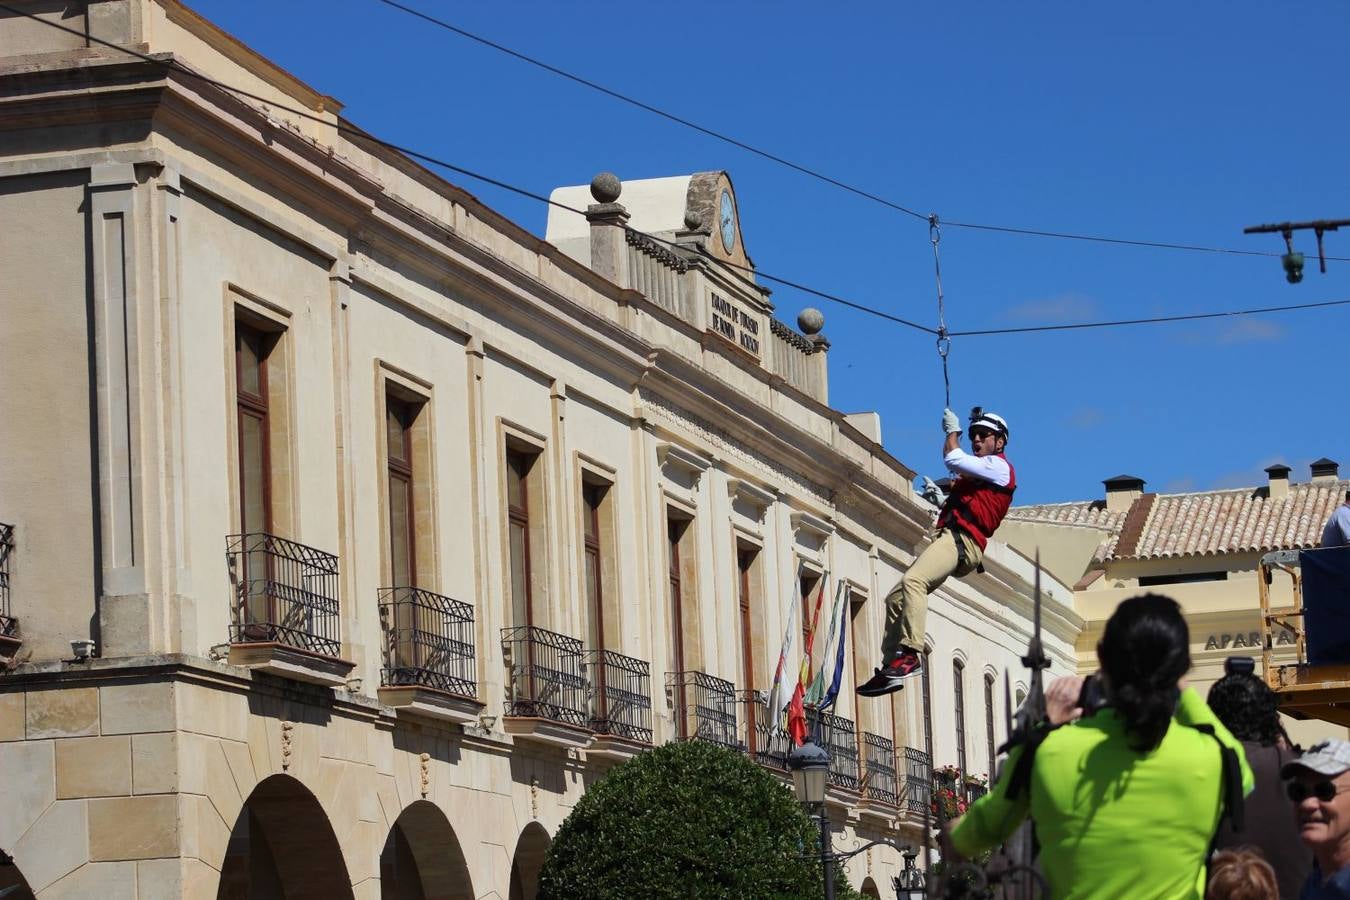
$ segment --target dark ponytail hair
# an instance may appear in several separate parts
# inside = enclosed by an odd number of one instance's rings
[[[1179,698],[1178,681],[1190,667],[1188,628],[1177,603],[1169,597],[1146,593],[1123,601],[1107,622],[1098,650],[1103,669],[1108,679],[1113,706],[1124,720],[1131,747],[1140,752],[1150,752],[1159,745],[1168,729]]]

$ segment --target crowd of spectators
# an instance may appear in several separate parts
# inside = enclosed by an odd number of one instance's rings
[[[1184,682],[1190,666],[1188,628],[1177,604],[1169,598],[1148,594],[1124,601],[1108,621],[1097,648],[1100,671],[1089,678],[1058,678],[1046,689],[1047,725],[1011,751],[991,789],[941,836],[944,857],[975,859],[1006,841],[1029,818],[1039,847],[1037,866],[1053,900],[1124,898],[1179,900],[1350,900],[1350,741],[1328,739],[1302,751],[1283,729],[1275,696],[1247,658],[1232,658],[1205,698]]]

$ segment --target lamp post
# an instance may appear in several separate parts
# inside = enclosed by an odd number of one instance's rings
[[[909,845],[902,853],[905,863],[904,870],[893,879],[893,887],[896,892],[897,900],[926,900],[926,884],[922,873],[915,865],[915,861],[918,855],[918,850]]]
[[[799,801],[809,809],[813,807],[818,811],[821,838],[820,843],[825,900],[834,900],[834,877],[833,864],[835,860],[831,847],[829,825],[824,802],[830,761],[828,753],[811,739],[789,753],[787,762],[792,774],[795,792]]]

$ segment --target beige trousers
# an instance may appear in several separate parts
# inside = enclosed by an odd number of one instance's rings
[[[887,622],[882,644],[882,666],[891,659],[901,646],[923,654],[928,595],[952,575],[961,577],[975,570],[982,560],[982,549],[966,534],[945,529],[937,533],[932,543],[920,553],[902,579],[886,597]],[[962,540],[967,563],[961,566],[956,543],[957,539]]]

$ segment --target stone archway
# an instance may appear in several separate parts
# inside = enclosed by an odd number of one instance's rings
[[[866,897],[873,898],[877,900],[881,900],[881,895],[874,879],[870,877],[865,878],[860,893]]]
[[[475,900],[469,870],[458,840],[448,819],[436,805],[426,800],[419,800],[404,809],[391,828],[380,858],[381,900]]]
[[[244,804],[230,835],[216,900],[351,900],[353,896],[346,865],[329,819],[314,795],[297,780],[287,775],[272,775],[258,784]]]
[[[535,900],[538,888],[538,879],[551,839],[546,830],[538,822],[531,822],[522,832],[517,842],[512,863],[510,890],[510,900]]]
[[[35,895],[22,873],[14,862],[12,857],[0,848],[0,897],[4,900],[34,900]]]

